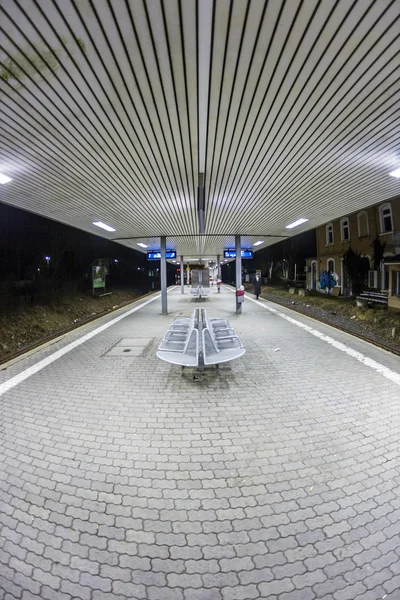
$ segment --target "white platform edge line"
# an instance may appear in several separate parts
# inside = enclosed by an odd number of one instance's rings
[[[383,376],[387,379],[400,386],[400,374],[392,370],[378,362],[366,356],[360,352],[305,324],[293,318],[288,316],[276,309],[270,307],[261,302],[247,296],[246,299],[251,301],[292,324],[303,329],[312,335],[318,338],[355,359],[366,366],[367,366]],[[307,314],[303,316],[307,318]]]
[[[21,372],[19,374],[0,384],[0,397],[8,391],[54,362],[63,356],[110,327],[139,310],[148,304],[160,298],[160,293],[158,295],[143,302],[139,305],[116,317],[110,321],[88,333],[42,360]]]

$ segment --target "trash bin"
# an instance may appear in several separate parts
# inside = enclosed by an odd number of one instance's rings
[[[244,301],[244,297],[245,291],[243,286],[240,287],[242,288],[236,289],[236,313],[241,313],[242,311],[242,305]]]

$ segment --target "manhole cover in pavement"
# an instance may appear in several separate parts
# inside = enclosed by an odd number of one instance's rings
[[[136,357],[142,355],[144,351],[153,340],[153,338],[123,338],[107,352],[106,351],[105,356],[113,356]]]

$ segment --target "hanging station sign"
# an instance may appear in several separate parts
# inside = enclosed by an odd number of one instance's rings
[[[241,257],[244,259],[252,259],[253,257],[253,251],[248,249],[242,249],[241,252]],[[236,250],[234,249],[225,249],[224,252],[224,258],[228,258],[233,259],[231,258],[236,258]]]
[[[161,251],[149,251],[151,252],[147,252],[147,260],[160,260],[161,258]],[[166,259],[176,259],[176,251],[172,250],[167,250],[166,255]]]

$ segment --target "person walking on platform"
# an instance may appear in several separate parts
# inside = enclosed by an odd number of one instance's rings
[[[259,275],[258,274],[253,278],[254,294],[256,295],[257,301],[261,292],[261,279]]]

